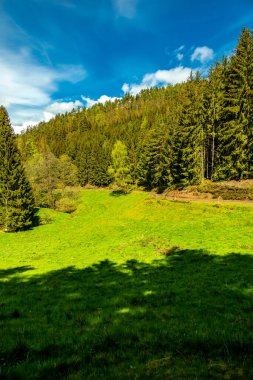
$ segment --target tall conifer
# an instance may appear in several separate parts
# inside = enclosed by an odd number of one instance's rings
[[[143,140],[143,144],[141,148],[138,169],[138,178],[139,184],[147,189],[157,188],[158,191],[161,191],[170,186],[172,180],[171,173],[171,147],[169,143],[169,133],[168,128],[164,125],[162,121],[157,120],[155,125],[147,132]]]
[[[253,71],[252,67],[253,54],[251,33],[248,29],[244,29],[239,40],[235,53],[232,57],[224,78],[225,84],[223,110],[221,116],[221,121],[218,133],[218,150],[219,164],[217,174],[217,178],[226,180],[247,178],[248,174],[248,163],[247,150],[249,134],[252,122],[251,118],[253,101],[252,100],[253,78]]]
[[[204,101],[204,88],[207,82],[201,80],[199,72],[194,79],[192,75],[191,75],[187,83],[186,90],[186,97],[183,110],[180,116],[178,132],[175,142],[173,166],[173,171],[174,183],[183,187],[201,182],[204,178],[205,166],[205,141],[204,120],[205,116]]]
[[[215,179],[215,171],[217,168],[217,132],[219,128],[222,109],[223,104],[224,100],[224,81],[226,68],[227,64],[227,60],[224,58],[222,64],[218,62],[211,69],[209,73],[209,79],[207,83],[205,94],[205,100],[206,118],[205,122],[206,128],[206,139],[205,137],[206,145],[205,178],[210,179]]]
[[[2,210],[2,224],[3,222],[5,232],[11,232],[25,229],[31,226],[34,213],[34,201],[30,185],[26,177],[17,147],[14,132],[10,124],[8,114],[5,108],[1,105],[0,110],[0,203]]]

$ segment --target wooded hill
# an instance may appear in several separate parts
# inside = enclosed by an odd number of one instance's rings
[[[186,83],[166,87],[148,89],[143,91],[135,97],[126,94],[123,98],[103,105],[98,103],[89,109],[79,109],[56,117],[48,122],[43,122],[21,134],[18,138],[23,160],[28,166],[36,153],[42,155],[49,151],[56,157],[67,155],[77,167],[80,185],[90,184],[100,186],[107,186],[112,182],[112,178],[108,173],[108,169],[112,163],[112,150],[119,139],[127,148],[127,159],[124,163],[128,170],[128,182],[149,189],[155,188],[160,191],[169,187],[182,187],[200,183],[203,179],[220,180],[236,180],[253,178],[253,31],[244,28],[232,57],[223,57],[222,62],[218,62],[211,68],[207,77],[203,78],[199,72],[192,74]]]

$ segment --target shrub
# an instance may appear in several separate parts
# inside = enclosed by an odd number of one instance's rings
[[[233,200],[253,200],[253,183],[250,181],[236,181],[218,182],[214,182],[207,180],[197,187],[197,190],[201,193],[210,193],[215,198],[222,197],[222,199]]]
[[[56,201],[56,210],[67,213],[71,213],[75,211],[77,208],[76,202],[74,200],[67,197],[64,197]]]

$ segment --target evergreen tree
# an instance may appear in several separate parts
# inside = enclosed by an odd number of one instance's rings
[[[247,178],[249,170],[247,152],[247,146],[249,148],[248,140],[252,126],[252,110],[253,102],[252,98],[253,82],[253,67],[252,65],[253,59],[252,38],[251,33],[248,29],[244,29],[239,40],[235,53],[231,58],[224,80],[225,84],[223,109],[221,117],[221,121],[218,133],[218,151],[219,165],[217,169],[216,177],[226,180],[233,179],[238,179]]]
[[[159,192],[163,190],[170,185],[171,181],[171,147],[169,143],[169,139],[168,128],[165,128],[165,125],[161,122],[149,130],[145,137],[144,137],[139,160],[138,173],[138,180],[139,184],[147,189],[157,188]]]
[[[32,191],[29,183],[26,177],[25,173],[17,147],[14,133],[9,120],[8,114],[5,108],[1,105],[0,110],[0,203],[2,210],[2,224],[3,222],[5,232],[12,232],[29,228],[32,224],[34,213],[34,201]]]
[[[209,79],[207,83],[205,94],[205,103],[206,115],[205,122],[206,128],[205,135],[206,133],[205,142],[206,153],[205,170],[205,178],[213,180],[217,164],[217,133],[221,120],[221,116],[224,99],[224,80],[226,72],[227,60],[224,58],[222,64],[218,62],[216,64],[209,72]]]
[[[131,182],[150,188],[162,189],[171,185],[183,187],[201,182],[203,179],[222,180],[248,178],[253,178],[253,40],[252,31],[244,29],[234,54],[229,58],[224,58],[222,63],[217,63],[211,70],[207,78],[201,79],[199,72],[195,77],[192,73],[188,82],[165,87],[143,90],[135,97],[128,94],[114,102],[103,104],[97,104],[90,108],[59,115],[47,122],[31,128],[18,139],[22,150],[22,160],[29,160],[45,141],[52,153],[58,158],[63,154],[67,154],[77,167],[81,186],[88,183],[100,186],[106,186],[112,181],[112,177],[108,176],[108,169],[112,162],[111,152],[116,141],[123,141],[127,150],[127,166],[131,174]]]
[[[204,101],[204,90],[206,82],[202,80],[197,72],[196,79],[191,75],[186,87],[186,97],[184,106],[180,117],[178,133],[175,139],[173,167],[173,176],[175,185],[178,185],[183,187],[199,183],[204,179],[205,165],[205,139],[204,120],[205,116]]]

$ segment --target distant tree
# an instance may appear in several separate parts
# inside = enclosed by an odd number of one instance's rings
[[[34,200],[31,187],[26,177],[23,165],[22,166],[20,155],[17,147],[15,135],[10,123],[7,111],[2,105],[0,108],[0,203],[2,210],[2,224],[3,222],[5,232],[13,232],[29,228],[32,224],[34,213]]]
[[[59,174],[59,185],[63,188],[67,186],[74,186],[78,184],[78,172],[77,168],[73,163],[69,156],[65,154],[62,154],[58,160]]]
[[[112,165],[109,167],[108,172],[112,177],[116,185],[124,190],[125,188],[126,190],[127,185],[130,181],[130,172],[128,164],[128,158],[126,146],[120,141],[118,140],[115,144],[113,149],[112,152]]]
[[[61,156],[59,159],[46,147],[42,153],[36,153],[31,159],[26,162],[26,169],[34,191],[36,204],[38,206],[55,208],[55,189],[63,189],[67,186],[73,186],[78,184],[77,168],[66,154]]]
[[[28,176],[32,185],[34,193],[37,206],[42,207],[54,207],[55,201],[53,192],[57,187],[59,170],[57,166],[57,158],[47,149],[42,153],[38,153],[34,155],[31,159],[27,161],[26,165]]]

